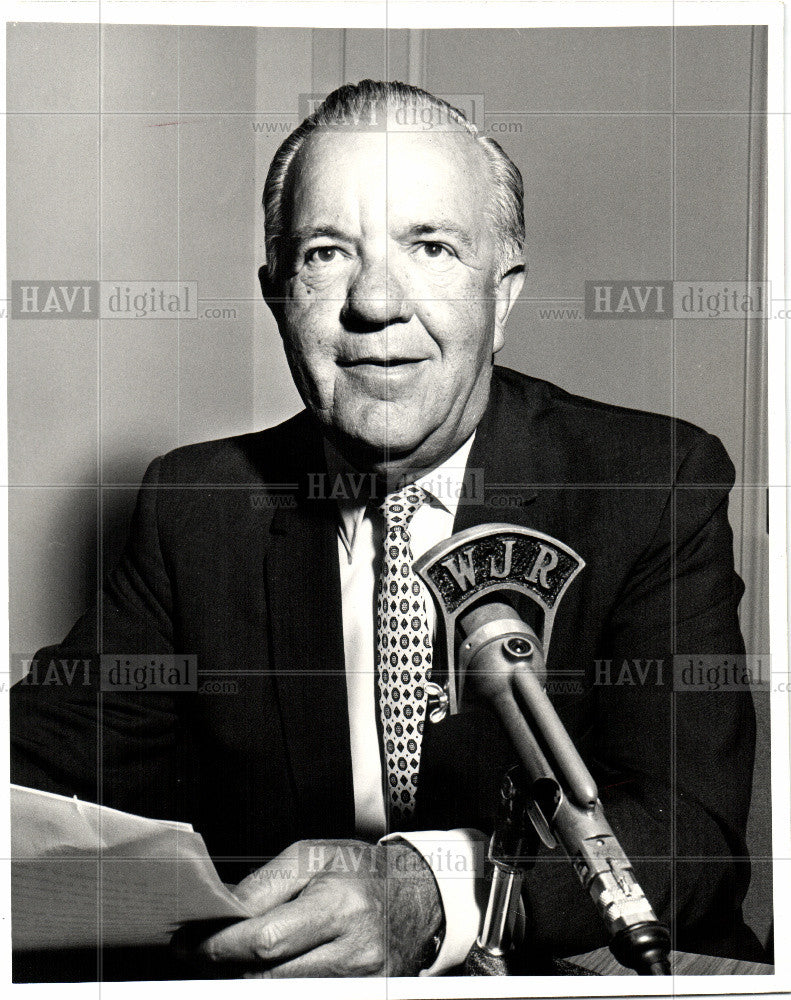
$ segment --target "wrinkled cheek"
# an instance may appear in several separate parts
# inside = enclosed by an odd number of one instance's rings
[[[326,410],[332,406],[334,393],[334,383],[337,370],[330,338],[319,333],[306,335],[303,328],[298,336],[287,330],[284,342],[287,356],[292,373],[298,389],[305,403],[315,410]]]
[[[445,360],[457,355],[471,359],[489,354],[495,325],[495,314],[494,303],[487,300],[479,292],[477,297],[471,295],[455,301],[425,301],[420,304],[419,316],[424,326],[438,346]]]
[[[335,401],[335,376],[337,369],[325,359],[317,357],[313,354],[296,354],[292,360],[292,371],[299,390],[304,402],[313,409],[317,411],[326,411],[332,409]]]
[[[485,298],[480,298],[476,301],[470,301],[460,327],[465,341],[465,348],[472,357],[476,356],[482,358],[488,357],[491,353],[495,324],[495,301]]]

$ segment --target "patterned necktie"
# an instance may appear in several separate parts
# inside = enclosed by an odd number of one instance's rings
[[[380,506],[385,520],[384,549],[377,604],[377,666],[379,705],[384,745],[390,817],[394,825],[414,812],[426,705],[426,682],[431,676],[432,647],[425,604],[420,582],[412,568],[411,540],[408,529],[413,514],[428,497],[421,488],[413,485],[386,496]]]

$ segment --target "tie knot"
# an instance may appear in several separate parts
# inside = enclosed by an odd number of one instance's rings
[[[384,516],[387,529],[398,526],[407,528],[415,512],[427,499],[427,495],[423,489],[416,485],[409,485],[396,492],[385,495],[379,506]]]

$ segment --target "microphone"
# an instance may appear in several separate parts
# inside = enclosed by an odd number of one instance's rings
[[[623,965],[645,975],[669,975],[670,937],[667,928],[660,924],[633,871],[632,866],[605,817],[595,783],[544,690],[546,675],[542,645],[534,631],[505,603],[487,602],[460,613],[457,621],[464,635],[458,659],[469,683],[492,707],[512,742],[528,780],[528,815],[542,841],[551,849],[561,844],[606,926],[613,955]]]
[[[515,912],[515,901],[524,872],[532,865],[525,824],[527,820],[549,850],[561,845],[606,926],[612,953],[621,964],[644,975],[669,975],[670,934],[659,922],[635,876],[632,866],[604,815],[595,782],[545,692],[545,659],[559,602],[585,563],[572,548],[548,535],[516,525],[492,524],[467,529],[436,545],[415,562],[415,569],[430,590],[438,611],[438,623],[444,623],[449,662],[447,687],[439,713],[460,711],[465,685],[471,684],[498,716],[517,754],[526,779],[526,788],[517,787],[509,771],[503,785],[503,812],[488,853],[495,866],[486,916],[478,943],[478,952],[491,957],[502,956],[508,945]],[[509,592],[523,594],[543,610],[543,641],[504,599]],[[457,629],[464,637],[456,650]]]

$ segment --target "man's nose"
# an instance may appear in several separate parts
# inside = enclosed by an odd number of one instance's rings
[[[402,281],[393,272],[386,259],[362,264],[349,287],[341,318],[347,328],[361,332],[372,331],[391,324],[408,322],[414,313]]]

